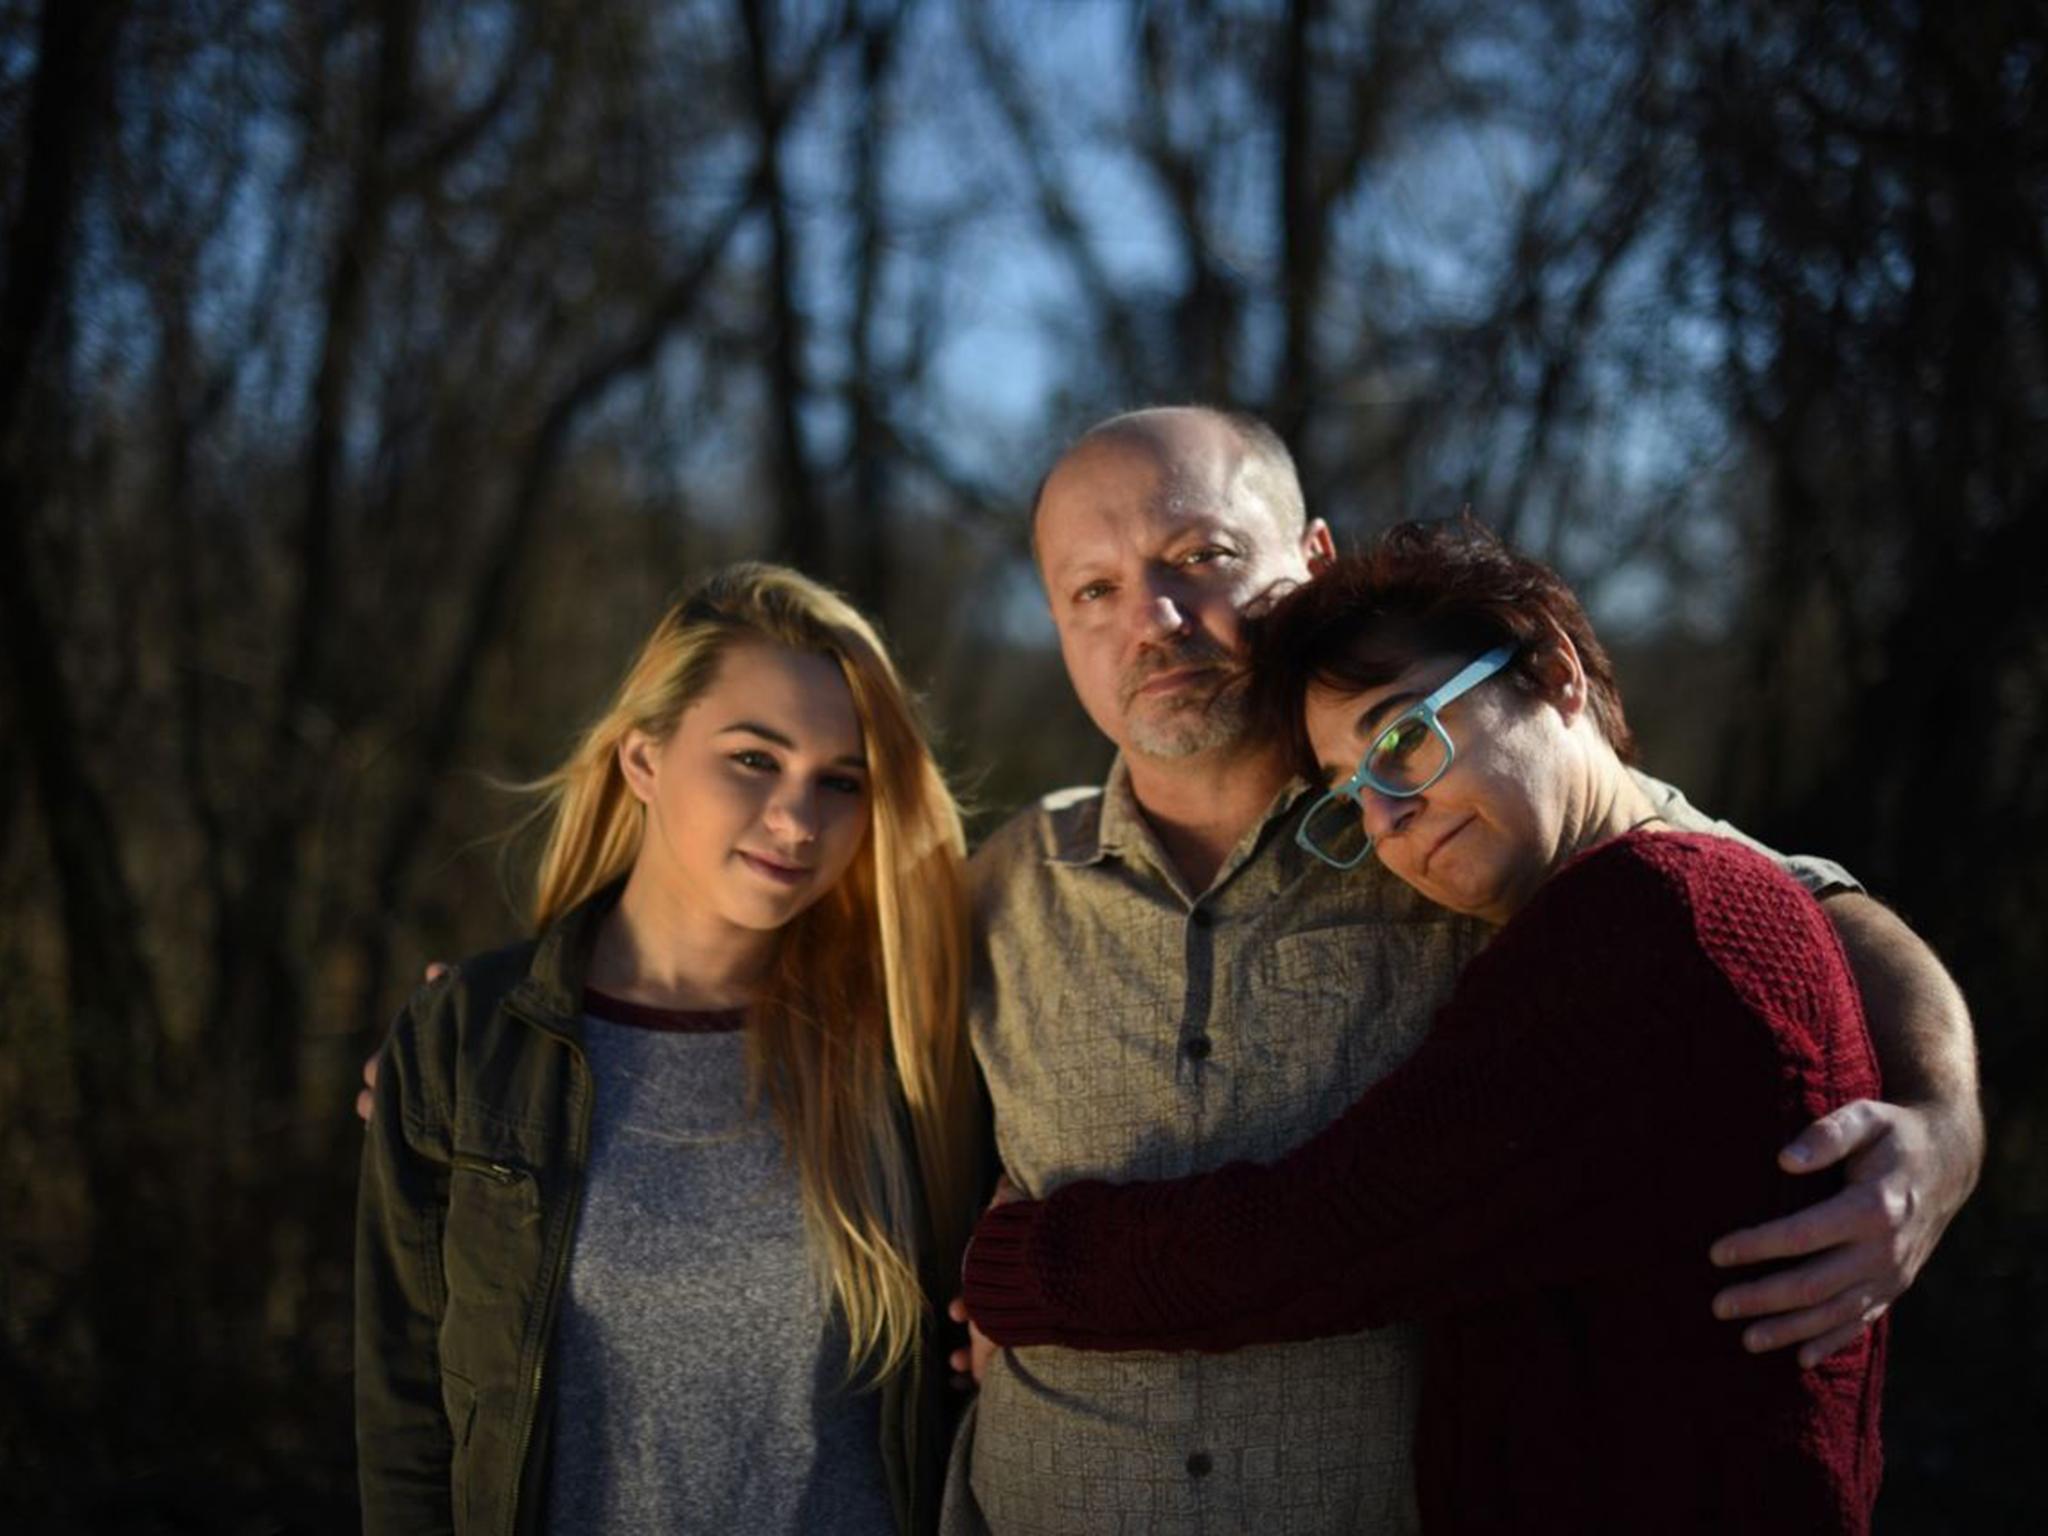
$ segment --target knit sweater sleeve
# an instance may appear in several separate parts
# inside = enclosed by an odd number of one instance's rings
[[[1669,1149],[1683,1138],[1683,1106],[1712,1104],[1717,1078],[1768,1085],[1775,1070],[1770,1029],[1730,1027],[1759,1013],[1699,931],[1687,885],[1641,846],[1665,840],[1647,835],[1600,849],[1558,875],[1469,968],[1421,1049],[1322,1132],[1273,1165],[1238,1163],[1182,1180],[1142,1184],[1075,1183],[1038,1202],[1012,1202],[985,1215],[964,1264],[967,1305],[984,1332],[1003,1345],[1054,1343],[1093,1349],[1229,1347],[1338,1333],[1481,1303],[1512,1290],[1569,1279],[1617,1263],[1642,1241],[1640,1213],[1670,1176]]]

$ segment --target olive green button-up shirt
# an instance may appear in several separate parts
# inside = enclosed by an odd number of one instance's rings
[[[1010,1178],[1034,1197],[1078,1178],[1155,1179],[1208,1170],[1237,1159],[1270,1160],[1324,1126],[1409,1054],[1488,930],[1428,902],[1372,863],[1339,873],[1294,844],[1303,786],[1286,789],[1203,891],[1189,891],[1138,808],[1120,760],[1103,787],[1052,794],[1008,823],[975,856],[977,971],[970,1027],[992,1100],[998,1148]],[[1226,1355],[1081,1352],[1049,1347],[1002,1351],[991,1365],[954,1464],[992,1532],[1411,1532],[1417,1527],[1410,1466],[1419,1367],[1416,1330],[1401,1326],[1340,1338],[1246,1349]],[[1667,787],[1645,781],[1672,821],[1709,827]],[[959,1487],[948,1490],[949,1530],[973,1528]],[[1816,889],[1846,882],[1832,865],[1798,871]]]
[[[1206,892],[1188,890],[1138,809],[1120,761],[1103,789],[1055,794],[1010,822],[975,857],[980,964],[971,1015],[974,1043],[990,1089],[999,1153],[1012,1180],[1035,1196],[1076,1178],[1155,1179],[1211,1169],[1236,1159],[1271,1159],[1323,1126],[1410,1053],[1484,929],[1429,904],[1373,865],[1340,874],[1293,844],[1299,786],[1291,787],[1231,854]],[[1001,1352],[982,1383],[969,1453],[974,1500],[996,1536],[1027,1532],[1118,1531],[1402,1532],[1416,1528],[1410,1467],[1417,1374],[1416,1333],[1397,1327],[1340,1339],[1249,1349],[1226,1355],[1094,1354],[1047,1347]]]

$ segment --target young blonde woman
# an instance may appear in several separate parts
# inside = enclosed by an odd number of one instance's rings
[[[466,962],[421,991],[396,1025],[378,1073],[361,1183],[357,1266],[357,1425],[366,1532],[772,1531],[886,1533],[927,1527],[944,1458],[944,1383],[931,1363],[929,1287],[947,1283],[973,1202],[972,1073],[959,1024],[966,928],[960,819],[876,633],[849,605],[792,571],[749,564],[719,572],[662,617],[603,716],[541,789],[546,832],[528,941]]]

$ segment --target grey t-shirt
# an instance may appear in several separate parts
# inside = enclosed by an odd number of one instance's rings
[[[549,1365],[556,1385],[547,1529],[552,1533],[828,1533],[832,1536],[883,1536],[895,1526],[879,1449],[879,1410],[875,1393],[845,1386],[846,1336],[807,1255],[797,1185],[772,1114],[746,1107],[745,1034],[739,1029],[659,1030],[585,1016],[585,1045],[595,1087],[589,1166]]]

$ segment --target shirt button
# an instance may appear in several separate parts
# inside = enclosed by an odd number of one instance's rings
[[[1213,1461],[1209,1453],[1198,1451],[1189,1455],[1185,1465],[1190,1476],[1199,1478],[1207,1475],[1212,1471]]]
[[[1182,1049],[1187,1058],[1194,1061],[1202,1061],[1210,1056],[1212,1049],[1212,1041],[1205,1035],[1195,1035],[1188,1038],[1183,1044]]]

